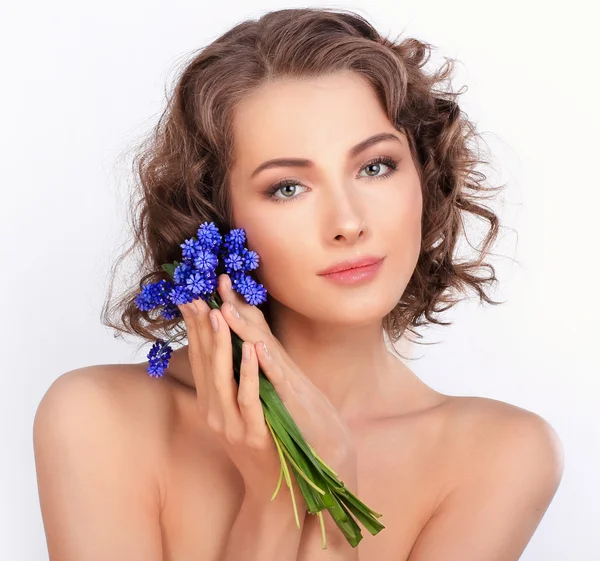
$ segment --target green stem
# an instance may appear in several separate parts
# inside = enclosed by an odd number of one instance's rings
[[[278,482],[274,493],[271,498],[271,502],[275,499],[280,489],[284,474],[283,465],[282,465],[280,470],[280,474]],[[281,449],[277,442],[277,440],[270,423],[266,421],[267,426],[272,435],[273,438],[277,447],[278,453],[281,461],[282,457],[281,453]]]
[[[323,515],[321,511],[320,510],[317,514],[319,521],[321,532],[321,536],[322,542],[321,546],[322,550],[327,549],[326,531],[324,523]]]
[[[339,475],[327,464],[326,464],[324,460],[318,456],[314,449],[309,444],[309,447],[311,451],[314,455],[317,460],[323,464],[334,476],[339,478]]]
[[[294,460],[291,455],[286,448],[283,448],[283,451],[292,465],[296,468],[297,472],[306,480],[309,485],[322,495],[327,493],[324,491],[309,479],[308,477],[297,464]]]
[[[285,458],[282,451],[277,439],[273,433],[274,439],[279,455],[283,472],[284,472],[286,483],[290,491],[294,512],[296,524],[300,530],[300,526],[299,517],[296,504],[295,496],[291,479]]]

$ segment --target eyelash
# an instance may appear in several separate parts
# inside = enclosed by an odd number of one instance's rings
[[[302,185],[300,182],[292,179],[287,179],[279,182],[272,186],[265,192],[268,198],[273,200],[278,203],[283,203],[300,198],[302,195],[290,197],[275,197],[274,194],[282,188],[288,186]],[[375,164],[382,163],[391,168],[391,171],[378,176],[370,176],[366,179],[381,179],[386,178],[394,174],[398,165],[398,161],[395,160],[386,156],[382,156],[369,161],[361,166],[361,170],[366,167]]]

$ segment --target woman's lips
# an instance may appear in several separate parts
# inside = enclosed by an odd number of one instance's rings
[[[346,270],[319,276],[343,284],[355,284],[368,281],[375,277],[383,262],[383,258],[381,261],[370,265]]]

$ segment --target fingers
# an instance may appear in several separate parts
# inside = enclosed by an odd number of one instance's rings
[[[194,351],[206,355],[208,350],[212,345],[212,332],[208,315],[210,308],[206,302],[200,298],[193,300],[189,303],[178,306],[181,312],[185,322],[186,332],[191,346],[191,350],[193,346]]]
[[[276,338],[272,334],[268,326],[266,330],[262,328],[247,317],[246,308],[238,309],[237,304],[234,305],[234,310],[229,309],[231,302],[224,302],[221,310],[223,317],[233,331],[244,341],[248,341],[254,344],[260,341],[264,341],[268,346],[271,354],[275,362],[286,367],[285,370],[288,377],[292,379],[291,383],[294,388],[300,382],[295,368],[291,360]],[[274,384],[276,383],[272,378],[271,380]],[[249,305],[248,308],[254,308]]]
[[[226,302],[220,310],[211,310],[207,303],[200,298],[190,303],[179,306],[185,321],[188,340],[188,352],[199,400],[204,405],[201,409],[207,416],[206,420],[210,428],[221,434],[230,443],[239,442],[243,437],[253,448],[262,449],[270,442],[271,435],[266,423],[259,393],[258,360],[257,353],[252,342],[245,342],[242,348],[242,361],[240,365],[240,386],[236,383],[233,373],[233,357],[230,324],[226,321],[223,311],[238,320],[242,320],[242,316],[236,318]],[[277,381],[282,378],[281,370],[270,367],[271,374]],[[254,329],[255,333],[264,337],[265,331]],[[221,285],[227,280],[225,275],[221,275],[220,280]]]
[[[215,407],[220,410],[224,425],[224,429],[231,438],[235,438],[241,427],[241,416],[237,401],[238,387],[233,374],[233,365],[231,335],[227,322],[223,318],[220,310],[212,310],[208,315],[214,330],[212,357],[212,382],[209,394],[209,411],[214,411]]]
[[[265,375],[274,386],[281,399],[285,401],[286,398],[291,395],[292,389],[290,371],[285,364],[273,357],[270,350],[263,341],[259,341],[253,345],[258,358],[260,366]]]
[[[272,333],[267,325],[259,325],[251,318],[249,313],[253,307],[246,304],[241,304],[230,297],[228,300],[223,302],[221,309],[223,316],[233,331],[244,341],[249,341],[253,343],[266,337]]]
[[[207,348],[212,347],[212,334],[208,318],[209,306],[200,298],[189,303],[178,306],[184,319],[188,343],[188,354],[196,388],[200,391],[204,386],[204,380],[200,374],[203,374],[206,369],[205,361],[207,354]],[[202,391],[203,396],[206,392]]]
[[[219,275],[218,286],[218,292],[224,302],[232,302],[236,308],[254,323],[266,331],[271,331],[262,311],[255,306],[248,304],[244,297],[231,287],[231,278],[226,274]]]
[[[238,394],[238,403],[241,416],[245,423],[246,427],[246,436],[248,445],[255,448],[259,448],[264,445],[266,439],[269,435],[269,431],[265,419],[259,392],[258,361],[253,345],[244,341],[242,348],[242,361],[240,367],[240,384]]]

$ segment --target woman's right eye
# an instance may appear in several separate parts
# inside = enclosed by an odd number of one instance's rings
[[[287,202],[290,200],[299,198],[300,197],[288,196],[278,197],[274,195],[279,191],[283,193],[290,188],[295,188],[302,185],[299,182],[287,180],[278,183],[268,189],[266,193],[269,199],[272,199],[279,203],[280,202]],[[288,194],[293,195],[296,193],[294,192],[290,194],[288,190]]]

